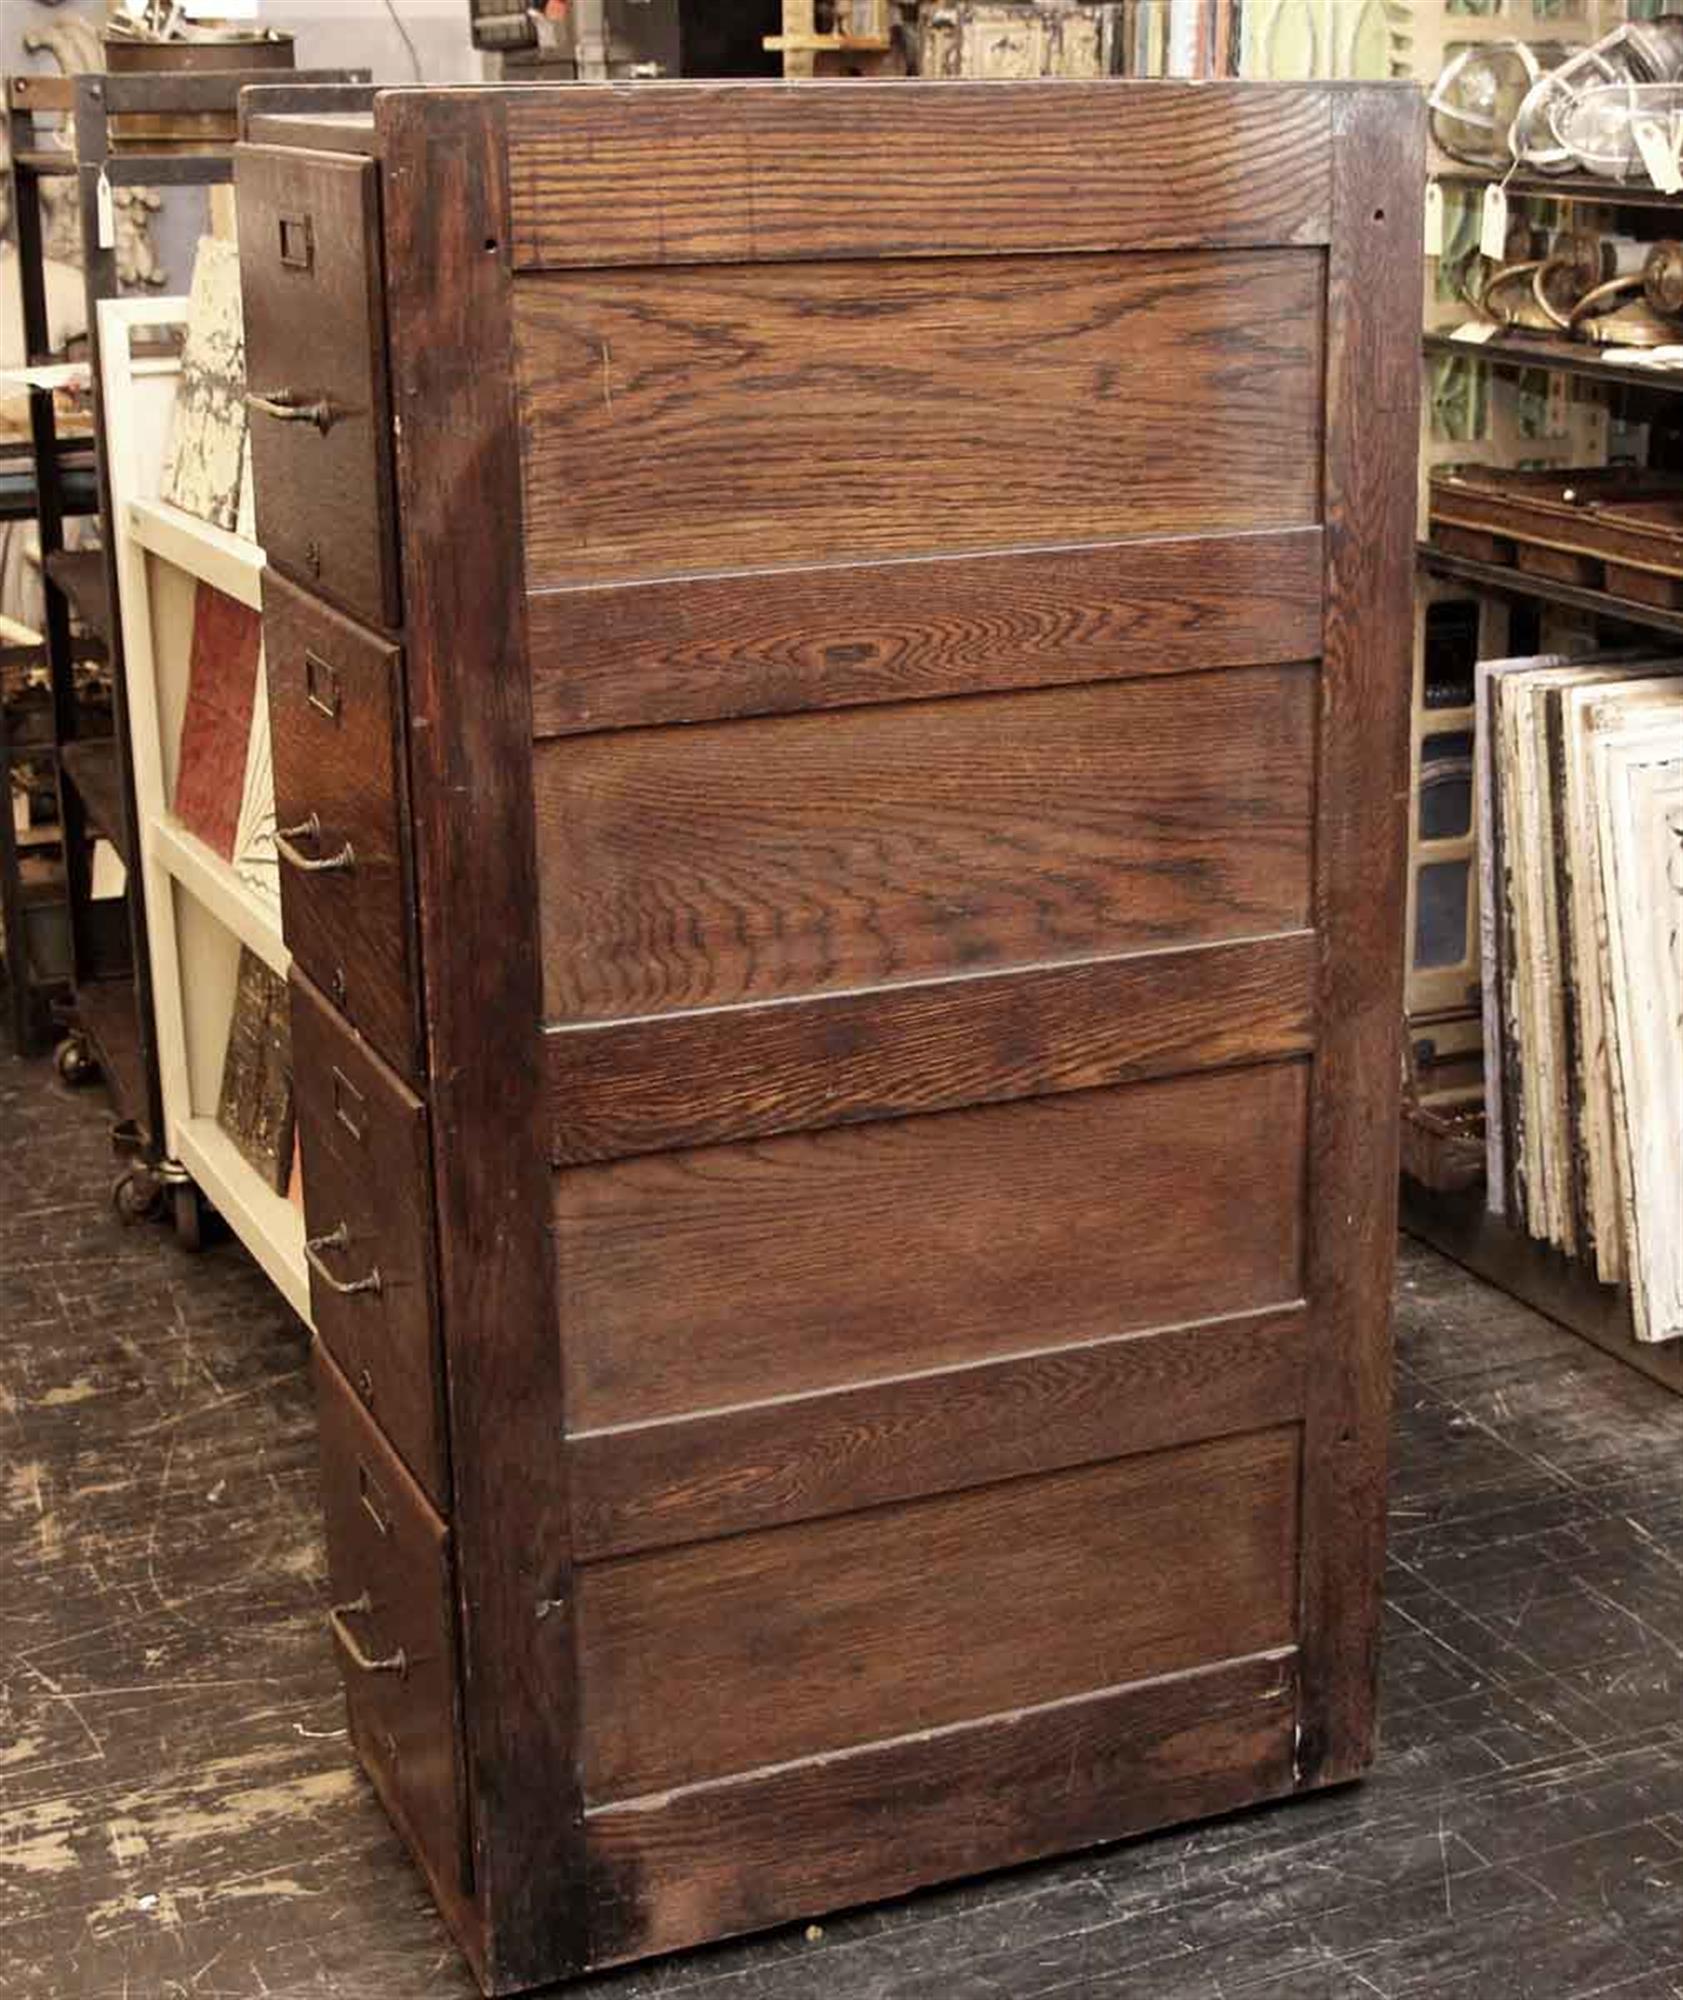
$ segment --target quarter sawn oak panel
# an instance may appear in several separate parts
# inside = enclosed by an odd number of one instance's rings
[[[1106,82],[1018,85],[935,83],[907,96],[905,84],[852,83],[842,92],[825,83],[754,88],[683,84],[511,95],[508,108],[510,201],[516,266],[677,263],[966,252],[989,258],[1018,251],[1325,242],[1329,229],[1330,101],[1326,90],[1209,82],[1171,92],[1154,83],[1131,88],[1125,109]]]
[[[522,395],[528,586],[1016,545],[1314,524],[1319,516],[1323,257],[1319,251],[1243,251],[1221,259],[1174,255],[635,270],[525,279],[513,293]]]
[[[554,1022],[603,1021],[1269,933],[1301,925],[1309,909],[1315,671],[1302,666],[1085,687],[677,730],[616,732],[539,746],[535,766],[547,1013]]]
[[[585,1800],[595,1805],[1096,1690],[1290,1642],[1295,1614],[1297,1432],[1284,1428],[908,1504],[581,1568],[576,1572]]]
[[[564,1171],[554,1183],[560,1322],[570,1429],[590,1431],[777,1398],[1281,1304],[1298,1297],[1307,1081],[1304,1065],[1286,1064],[899,1120]],[[1178,1211],[1174,1233],[1158,1226],[1168,1204]]]
[[[910,559],[545,590],[528,602],[536,731],[541,736],[671,722],[707,720],[1222,667],[1302,661],[1319,654],[1322,628],[1321,533],[1298,530],[1142,540],[975,556]]]

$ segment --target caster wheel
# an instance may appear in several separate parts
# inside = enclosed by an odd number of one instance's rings
[[[172,1220],[178,1241],[184,1250],[195,1253],[202,1249],[205,1238],[205,1207],[197,1187],[190,1182],[178,1182],[170,1190]]]
[[[70,1086],[77,1087],[93,1082],[99,1076],[99,1067],[85,1039],[80,1034],[72,1034],[59,1043],[54,1053],[54,1068],[61,1081]]]
[[[163,1188],[158,1178],[146,1169],[137,1167],[126,1170],[115,1182],[112,1192],[113,1205],[120,1220],[126,1225],[135,1225],[156,1216],[162,1204]]]

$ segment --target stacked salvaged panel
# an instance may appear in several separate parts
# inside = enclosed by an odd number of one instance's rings
[[[1413,93],[1379,87],[857,84],[382,93],[371,120],[248,116],[240,205],[285,885],[336,1633],[356,1746],[487,1986],[502,1990],[1355,1775],[1372,1747],[1392,1233],[1421,128]]]

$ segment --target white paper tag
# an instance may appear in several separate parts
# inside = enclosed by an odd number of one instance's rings
[[[1648,175],[1658,191],[1670,194],[1683,190],[1683,171],[1679,169],[1678,150],[1662,120],[1644,117],[1631,119],[1631,128]]]
[[[1486,188],[1483,200],[1479,248],[1482,255],[1495,262],[1501,262],[1506,253],[1507,235],[1507,199],[1505,187],[1496,182]]]
[[[1434,179],[1428,181],[1425,197],[1424,214],[1424,255],[1428,258],[1441,258],[1444,253],[1445,216],[1444,192],[1441,183]]]
[[[102,167],[97,186],[98,248],[109,250],[116,246],[116,230],[114,204],[108,173]]]
[[[1467,344],[1484,344],[1493,338],[1500,329],[1493,321],[1473,321],[1465,323],[1452,331],[1449,337],[1454,341]]]

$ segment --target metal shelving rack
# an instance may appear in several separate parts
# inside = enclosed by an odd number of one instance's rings
[[[108,472],[103,445],[98,305],[120,292],[113,231],[100,225],[112,190],[125,187],[215,187],[232,181],[232,142],[207,147],[146,149],[114,144],[114,120],[234,116],[243,87],[263,83],[279,109],[309,110],[320,104],[319,86],[367,82],[367,72],[270,70],[10,78],[7,95],[26,342],[32,364],[49,362],[41,204],[42,183],[58,177],[76,180],[83,251],[92,388],[95,490],[103,546],[97,551],[67,551],[62,537],[67,508],[52,394],[31,389],[31,442],[46,590],[45,642],[52,689],[52,741],[46,748],[56,773],[70,939],[71,1036],[59,1054],[66,1074],[98,1066],[115,1108],[114,1142],[135,1163],[118,1184],[118,1207],[131,1216],[148,1211],[183,1171],[163,1154],[163,1122],[122,654]],[[81,730],[74,694],[72,614],[105,643],[113,680],[113,729],[102,742]],[[93,839],[108,839],[126,868],[121,963],[98,933],[90,887]],[[68,122],[75,143],[66,151],[48,143],[36,120],[44,115]]]
[[[1486,1210],[1483,1184],[1456,1194],[1427,1189],[1404,1179],[1401,1211],[1404,1228],[1472,1271],[1666,1386],[1683,1395],[1683,1353],[1636,1341],[1628,1290],[1601,1285],[1585,1266]],[[1683,613],[1590,588],[1456,555],[1422,540],[1417,549],[1418,565],[1426,574],[1463,581],[1485,594],[1567,607],[1625,627],[1683,639]],[[1660,396],[1683,394],[1683,371],[1634,366],[1606,357],[1610,351],[1540,337],[1500,335],[1479,343],[1459,342],[1446,334],[1425,334],[1424,355],[1459,354],[1501,368],[1543,369]],[[1476,187],[1500,180],[1509,195],[1683,217],[1683,196],[1664,193],[1652,186],[1601,180],[1585,175],[1498,175],[1469,168],[1434,168],[1438,180]]]

